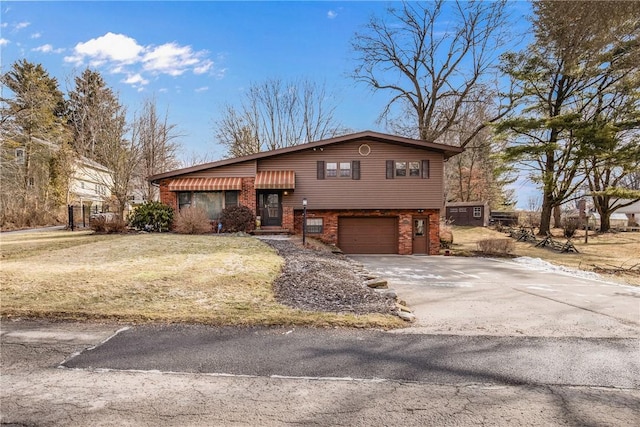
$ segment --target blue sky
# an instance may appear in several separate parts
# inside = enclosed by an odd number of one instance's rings
[[[325,85],[336,94],[337,116],[345,127],[358,131],[364,130],[387,131],[375,122],[389,96],[382,93],[373,94],[366,86],[355,83],[348,75],[355,65],[350,47],[352,36],[362,28],[372,14],[381,16],[392,2],[332,1],[297,2],[80,2],[25,2],[3,1],[0,7],[0,25],[1,71],[5,72],[15,61],[24,58],[35,63],[41,63],[51,76],[58,79],[62,91],[66,93],[73,88],[73,79],[88,66],[99,71],[131,114],[140,108],[145,97],[155,97],[160,111],[168,111],[169,121],[177,125],[185,159],[191,157],[191,153],[206,154],[212,160],[223,156],[224,150],[214,142],[212,127],[214,119],[224,104],[236,102],[249,85],[270,78],[294,79],[305,78]],[[518,17],[529,8],[527,2],[511,2],[516,22],[525,25],[524,19]]]
[[[211,153],[215,159],[223,154],[212,137],[212,123],[222,104],[234,102],[251,83],[275,77],[286,79],[304,78],[325,83],[338,94],[339,116],[346,126],[355,130],[384,130],[374,123],[384,102],[384,96],[375,96],[364,86],[357,87],[347,74],[353,66],[349,44],[354,32],[366,22],[371,13],[381,14],[389,3],[381,2],[13,2],[2,2],[2,62],[3,72],[21,57],[42,64],[52,76],[57,78],[64,93],[73,88],[73,78],[88,66],[99,71],[131,112],[139,108],[145,96],[155,96],[161,111],[168,109],[169,121],[179,126],[184,152]]]

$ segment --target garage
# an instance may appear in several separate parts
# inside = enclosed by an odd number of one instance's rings
[[[353,254],[398,254],[398,221],[397,217],[340,217],[338,221],[338,245],[343,252]]]

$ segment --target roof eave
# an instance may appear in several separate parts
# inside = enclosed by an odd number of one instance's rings
[[[179,176],[212,168],[256,160],[269,157],[331,145],[342,142],[363,140],[364,139],[397,144],[408,145],[442,152],[445,160],[464,151],[464,148],[426,141],[413,139],[394,135],[390,135],[371,131],[364,131],[355,133],[278,149],[234,158],[221,160],[154,175],[147,178],[152,183],[156,183],[163,179]]]

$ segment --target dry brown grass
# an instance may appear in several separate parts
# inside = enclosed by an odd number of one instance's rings
[[[300,311],[276,303],[270,286],[280,272],[283,261],[270,247],[252,238],[164,234],[97,235],[85,232],[59,232],[1,235],[2,268],[0,272],[2,306],[0,312],[4,316],[46,317],[72,319],[105,319],[129,322],[190,322],[217,325],[292,325],[398,328],[403,323],[397,317],[378,315],[356,316]]]
[[[640,263],[640,232],[626,232],[597,234],[591,231],[588,238],[588,243],[584,242],[584,231],[577,231],[572,241],[580,253],[561,253],[545,248],[537,248],[533,243],[517,242],[513,255],[539,258],[554,264],[561,265],[588,271],[595,271],[595,266],[606,267],[630,267]],[[453,254],[462,255],[472,255],[476,249],[478,240],[487,239],[504,238],[505,234],[490,228],[455,226],[453,230],[454,243],[452,247]],[[607,278],[617,279],[625,283],[640,286],[640,277],[636,274],[618,274]],[[562,229],[553,230],[554,239],[564,243],[567,239],[562,236]]]

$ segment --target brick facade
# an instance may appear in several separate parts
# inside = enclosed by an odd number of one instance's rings
[[[440,244],[439,235],[439,220],[440,214],[439,210],[404,210],[307,210],[307,218],[323,218],[323,234],[307,234],[312,238],[316,238],[326,243],[333,244],[338,244],[338,225],[340,217],[398,217],[398,254],[403,255],[413,254],[413,226],[412,221],[414,217],[428,217],[429,229],[429,255],[439,255]],[[295,234],[302,234],[302,210],[283,206],[282,227]],[[242,189],[239,194],[238,200],[240,205],[249,207],[252,211],[256,211],[256,201],[255,178],[251,177],[242,178]],[[169,180],[161,180],[160,185],[160,200],[178,211],[177,193],[168,189]]]
[[[398,217],[398,253],[401,255],[408,255],[413,253],[413,226],[412,221],[414,217],[424,217],[428,218],[429,228],[429,255],[438,255],[440,248],[439,232],[440,216],[439,210],[397,210],[307,210],[307,218],[323,218],[323,234],[308,234],[309,237],[316,238],[326,243],[333,244],[338,244],[338,223],[340,217]],[[297,234],[302,234],[302,210],[294,210],[293,230]],[[288,220],[283,217],[283,229],[284,223]]]
[[[165,180],[160,181],[160,201],[165,204],[173,208],[177,213],[178,209],[177,193],[169,190],[168,186],[171,180],[166,178]]]
[[[247,177],[242,179],[242,189],[239,194],[238,202],[241,206],[245,206],[249,208],[252,212],[256,212],[256,204],[255,177]]]

